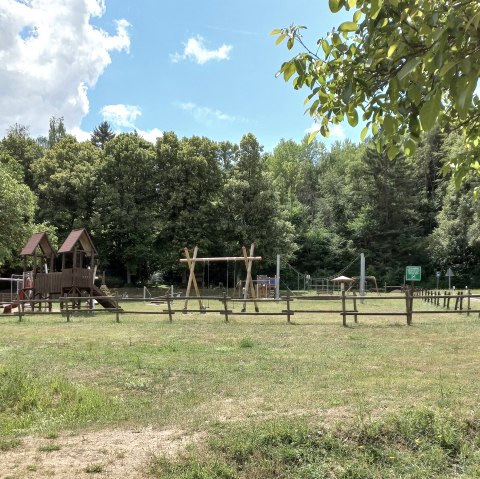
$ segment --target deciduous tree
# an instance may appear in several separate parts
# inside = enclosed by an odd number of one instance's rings
[[[36,205],[35,196],[27,186],[13,176],[4,165],[0,161],[0,267],[4,266],[7,262],[14,263],[19,259],[18,254],[32,232],[34,213]]]
[[[292,50],[298,42],[303,50],[281,66],[280,71],[286,81],[292,79],[294,89],[305,87],[311,91],[306,100],[309,114],[318,120],[320,133],[327,137],[330,124],[336,124],[346,119],[353,127],[362,121],[366,123],[361,135],[362,140],[371,130],[380,153],[385,146],[391,159],[401,152],[409,155],[414,151],[423,131],[429,132],[437,123],[444,130],[456,130],[462,133],[467,146],[463,155],[446,164],[444,168],[453,170],[458,182],[470,173],[480,174],[478,157],[480,137],[480,101],[477,86],[480,73],[480,2],[473,0],[329,0],[330,9],[334,12],[344,9],[353,11],[352,19],[342,23],[318,41],[314,48],[303,43],[302,30],[306,27],[296,26],[274,30],[278,43],[287,40],[287,47]]]

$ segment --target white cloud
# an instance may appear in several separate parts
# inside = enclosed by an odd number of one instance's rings
[[[83,130],[79,127],[73,127],[75,128],[71,128],[68,132],[69,134],[74,136],[79,142],[88,141],[91,139],[91,132],[88,132]]]
[[[0,133],[16,122],[28,125],[33,135],[46,134],[50,116],[64,117],[66,128],[77,128],[89,109],[88,88],[94,86],[105,69],[111,62],[110,51],[128,51],[130,43],[127,20],[116,20],[116,31],[113,36],[89,23],[92,17],[101,17],[105,11],[105,0],[31,0],[20,2],[16,0],[1,0],[0,7]]]
[[[152,130],[147,130],[135,129],[139,136],[140,136],[149,142],[155,144],[157,139],[163,137],[163,132],[157,128],[153,128]],[[78,127],[76,127],[69,130],[68,133],[76,138],[80,142],[86,141],[90,141],[92,132],[85,131]],[[120,134],[123,132],[120,130],[115,130],[115,134]]]
[[[330,131],[329,139],[334,140],[341,140],[339,141],[346,139],[346,133],[344,128],[342,124],[338,124],[334,125],[330,125],[329,129]],[[320,125],[317,123],[313,123],[311,127],[305,130],[306,133],[310,134],[316,131],[318,132],[320,129]]]
[[[318,124],[317,123],[313,123],[311,127],[306,129],[305,132],[305,133],[310,134],[314,132],[320,131],[319,130],[320,128]]]
[[[160,130],[156,128],[153,129],[148,131],[138,130],[137,128],[137,133],[143,138],[151,143],[155,144],[157,139],[158,138],[162,138],[164,133]]]
[[[203,64],[211,60],[229,60],[229,54],[233,47],[229,45],[224,44],[216,50],[208,50],[204,45],[204,39],[200,36],[196,36],[188,39],[182,54],[176,53],[170,55],[171,60],[175,63],[188,59],[194,60],[198,64]]]
[[[346,133],[344,127],[340,124],[335,124],[337,125],[332,125],[330,128],[330,138],[334,140],[342,140],[346,139]]]
[[[217,109],[213,109],[206,107],[199,106],[192,102],[182,103],[176,103],[177,107],[191,114],[194,119],[201,124],[210,125],[215,121],[229,122],[232,123],[239,120],[243,121],[243,119],[232,116],[225,113]]]
[[[135,128],[134,124],[137,117],[141,116],[141,111],[139,107],[131,105],[116,104],[114,105],[107,105],[102,108],[101,112],[105,120],[113,124],[113,126],[118,127]]]

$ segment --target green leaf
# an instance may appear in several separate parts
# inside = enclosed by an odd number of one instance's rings
[[[412,100],[415,105],[419,105],[421,102],[421,91],[420,87],[416,84],[412,84],[407,91],[408,97]]]
[[[458,62],[448,62],[443,65],[444,66],[440,69],[439,74],[440,76],[444,76],[450,69],[457,65]]]
[[[315,130],[311,132],[308,138],[307,143],[310,144],[315,138],[319,132],[318,128],[317,130],[316,128]]]
[[[398,79],[401,81],[415,69],[421,62],[421,58],[419,58],[415,57],[407,61],[397,75]]]
[[[347,120],[350,125],[350,126],[354,127],[357,126],[358,122],[358,114],[356,110],[355,109],[352,111],[347,113]]]
[[[281,33],[283,31],[280,29],[275,29],[271,31],[270,34],[271,35],[277,35]]]
[[[395,122],[391,116],[386,116],[384,119],[383,123],[383,127],[385,131],[388,135],[392,135],[395,131],[395,126],[396,126]]]
[[[348,21],[340,24],[338,28],[340,30],[338,31],[347,32],[353,32],[358,30],[358,25],[354,22]]]
[[[395,145],[391,144],[393,145],[390,145],[387,151],[387,155],[390,160],[391,160],[395,159],[399,152],[399,148]]]
[[[332,12],[332,13],[336,13],[340,10],[342,6],[341,3],[343,3],[339,0],[329,0],[329,7]]]
[[[279,45],[286,37],[286,36],[287,35],[283,34],[281,35],[277,38],[277,39],[275,43],[275,45]]]
[[[284,77],[285,81],[288,81],[291,77],[296,71],[296,69],[294,63],[289,62],[283,69]]]
[[[361,132],[360,137],[361,141],[365,141],[364,140],[367,134],[369,129],[369,125],[368,125],[364,127]]]
[[[372,19],[376,19],[381,10],[383,2],[383,0],[371,0],[371,5],[370,16]]]
[[[388,58],[391,58],[398,47],[398,43],[394,43],[389,47],[387,55]]]
[[[441,108],[441,92],[437,92],[426,102],[425,102],[420,111],[420,120],[422,128],[425,132],[431,130],[435,123]]]
[[[352,8],[356,6],[357,2],[357,0],[348,0],[348,4],[349,8]]]
[[[415,152],[417,144],[410,138],[406,141],[404,148],[404,151],[407,156],[410,156]]]
[[[332,47],[326,40],[322,39],[321,44],[323,50],[325,54],[325,58],[327,58],[329,55],[332,49]]]

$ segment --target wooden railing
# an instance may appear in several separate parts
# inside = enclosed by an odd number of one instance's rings
[[[94,313],[107,312],[114,313],[118,323],[122,314],[157,315],[168,315],[169,321],[173,321],[173,316],[178,313],[194,312],[206,314],[213,313],[222,315],[226,323],[232,316],[276,316],[285,317],[289,324],[295,315],[308,315],[312,316],[330,314],[338,314],[344,326],[348,326],[348,318],[353,316],[354,322],[358,322],[359,317],[404,317],[407,325],[411,325],[415,314],[461,313],[480,313],[480,301],[477,308],[471,308],[475,301],[480,300],[480,295],[460,293],[454,294],[448,292],[442,293],[423,290],[418,290],[413,293],[408,289],[403,295],[364,296],[362,301],[394,300],[403,302],[405,309],[396,311],[362,311],[359,307],[360,297],[356,295],[348,295],[344,292],[340,295],[295,296],[288,294],[281,297],[279,301],[272,299],[255,300],[251,299],[237,299],[229,297],[225,294],[221,296],[212,296],[180,298],[167,295],[156,299],[156,303],[165,304],[165,309],[155,311],[129,310],[127,305],[132,302],[149,302],[149,300],[138,298],[121,299],[116,295],[103,297],[110,299],[115,307],[93,309],[93,300],[103,299],[98,297],[62,297],[55,299],[34,299],[17,300],[12,302],[12,314],[19,317],[20,322],[24,316],[43,314],[63,314],[69,320],[71,316],[81,312],[89,312]],[[255,311],[237,310],[231,306],[239,303],[248,304],[256,301],[264,310],[268,303],[280,303],[287,307],[277,311]],[[207,301],[218,301],[219,308],[201,308],[195,309],[175,307],[179,300],[184,303],[186,298],[188,302],[201,300],[202,305]],[[294,308],[297,301],[319,303],[320,307],[314,309]],[[413,309],[414,302],[420,300],[438,307],[427,309]],[[59,304],[60,308],[57,312],[52,309],[52,304]],[[124,307],[119,307],[120,300]],[[320,305],[326,303],[323,309]]]

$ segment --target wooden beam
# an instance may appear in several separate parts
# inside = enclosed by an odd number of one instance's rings
[[[255,305],[255,311],[258,312],[259,310],[257,303],[255,300],[256,296],[252,278],[252,263],[253,263],[251,259],[248,259],[253,257],[254,249],[254,243],[252,243],[250,249],[250,256],[247,256],[246,250],[245,246],[242,247],[242,251],[244,256],[245,265],[247,273],[245,285],[244,300],[248,299],[247,298],[248,291],[250,288],[250,293]],[[246,310],[246,301],[244,301],[244,305],[242,311],[245,312]]]
[[[246,259],[250,261],[261,261],[264,259],[260,256],[250,256],[246,257],[242,256],[243,257],[225,257],[193,258],[189,259],[191,260],[185,259],[180,259],[180,263],[188,263],[192,261],[195,262],[224,262],[231,261],[242,262]]]
[[[188,263],[190,272],[187,287],[184,309],[187,310],[188,304],[188,298],[190,293],[192,282],[199,302],[200,309],[204,309],[202,303],[197,283],[194,272],[195,266],[195,261],[198,251],[198,246],[195,245],[192,258],[190,258],[190,254],[188,249],[186,246],[184,249],[186,260]]]

